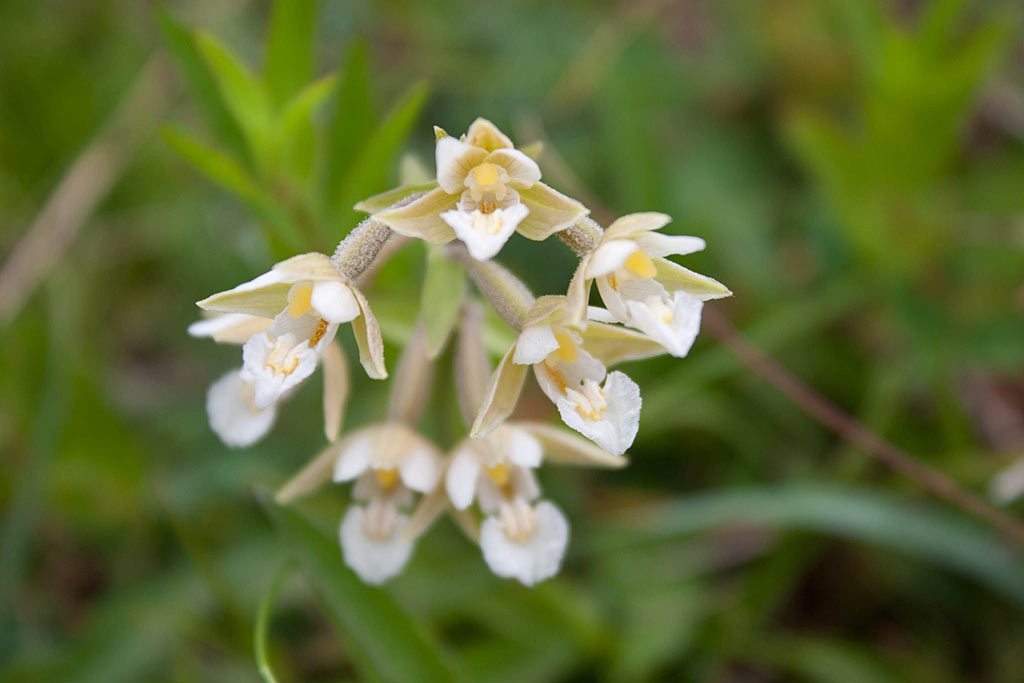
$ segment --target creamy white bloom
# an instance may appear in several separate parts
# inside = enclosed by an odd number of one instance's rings
[[[502,502],[499,514],[486,517],[481,525],[480,544],[486,563],[496,575],[507,578],[514,578],[527,586],[532,586],[558,573],[569,539],[569,526],[565,517],[558,508],[548,501],[542,501],[533,506],[520,498],[509,502]]]
[[[276,406],[272,405],[263,409],[255,406],[253,385],[243,379],[239,370],[234,370],[225,374],[210,386],[207,395],[206,407],[211,428],[226,445],[232,447],[247,447],[257,442],[271,429],[276,417]]]
[[[368,506],[353,505],[347,510],[339,529],[339,539],[346,564],[365,582],[376,585],[382,584],[400,573],[410,559],[414,546],[413,541],[404,539],[403,533],[409,521],[409,516],[398,512],[397,506],[388,499],[373,499]]]
[[[455,508],[460,510],[468,508],[478,495],[481,508],[486,512],[495,512],[503,488],[511,487],[528,500],[532,500],[539,495],[539,489],[530,470],[539,466],[543,456],[541,443],[527,432],[504,424],[485,437],[464,440],[454,452],[445,473],[445,484],[449,498]]]
[[[243,363],[242,378],[253,386],[255,393],[255,405],[260,408],[265,408],[275,403],[288,391],[310,376],[316,368],[324,348],[333,340],[338,326],[329,324],[317,315],[308,313],[294,317],[288,310],[278,316],[267,330],[253,335],[243,346]]]
[[[463,241],[474,259],[486,260],[498,253],[514,231],[518,231],[529,239],[540,240],[568,227],[588,212],[580,203],[557,192],[541,182],[541,172],[535,161],[512,145],[512,141],[486,119],[477,119],[463,137],[455,138],[439,130],[435,153],[437,186],[413,201],[396,208],[390,208],[401,197],[425,189],[418,186],[405,193],[401,190],[391,191],[356,206],[371,211],[381,208],[373,217],[400,233],[441,244],[457,238]]]

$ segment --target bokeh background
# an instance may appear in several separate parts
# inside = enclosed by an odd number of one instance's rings
[[[703,236],[710,248],[685,263],[730,285],[735,298],[709,305],[759,349],[873,430],[984,498],[993,477],[1024,455],[1024,51],[1019,4],[1010,1],[744,0],[501,2],[323,1],[315,22],[314,76],[367,63],[371,119],[350,124],[360,134],[426,88],[386,158],[348,157],[363,195],[393,186],[404,149],[432,168],[432,123],[460,133],[478,114],[490,118],[522,144],[543,139],[545,180],[590,205],[598,217],[655,209],[676,217],[668,231]],[[285,406],[273,434],[253,449],[229,450],[208,430],[204,409],[206,385],[238,363],[238,350],[186,337],[196,300],[264,272],[284,247],[266,239],[269,218],[182,159],[181,132],[225,151],[238,141],[189,85],[176,26],[199,27],[222,40],[258,73],[264,59],[270,3],[238,1],[155,4],[119,0],[6,0],[0,8],[0,674],[2,681],[256,681],[252,626],[268,584],[289,550],[257,502],[323,447],[317,378]],[[572,521],[574,537],[561,575],[533,590],[495,578],[451,522],[444,519],[422,540],[408,569],[385,589],[461,681],[796,681],[852,683],[1024,680],[1024,560],[994,528],[921,491],[805,414],[706,332],[687,359],[653,359],[624,367],[643,389],[644,411],[630,466],[619,472],[544,469],[541,481]],[[280,681],[356,680],[351,629],[390,618],[368,609],[339,625],[298,571],[270,603],[269,659]],[[418,301],[423,250],[411,244],[382,273],[368,294],[387,335],[389,366],[410,328]],[[564,291],[574,265],[568,248],[514,238],[501,257],[540,293]],[[302,213],[302,154],[324,155],[316,136],[334,117],[330,97],[315,111],[296,163],[257,188],[289,218]],[[331,538],[348,495],[330,485],[296,507]],[[375,421],[382,414],[387,388],[358,376],[346,430]],[[303,246],[328,251],[354,224],[354,212],[316,214]],[[445,447],[461,436],[452,403],[441,398],[422,424]],[[540,418],[553,412],[535,388],[520,411]],[[450,358],[441,359],[438,393],[450,398]]]

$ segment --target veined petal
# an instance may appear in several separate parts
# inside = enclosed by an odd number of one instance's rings
[[[632,238],[647,255],[652,258],[658,258],[670,255],[686,255],[702,251],[706,248],[706,242],[701,238],[692,236],[672,235],[667,235],[655,232],[649,232],[637,235]]]
[[[464,189],[464,182],[470,171],[486,159],[488,152],[479,146],[450,136],[446,136],[437,140],[435,152],[438,184],[447,194],[459,195]]]
[[[334,280],[317,282],[313,285],[310,297],[310,303],[323,319],[336,324],[349,322],[360,314],[360,308],[351,287],[343,282]]]
[[[485,161],[501,166],[509,173],[509,183],[518,189],[529,188],[541,179],[541,170],[534,160],[521,151],[510,148],[505,148],[490,152]]]
[[[732,295],[731,291],[719,282],[709,277],[696,273],[663,258],[653,259],[657,273],[655,277],[669,292],[683,291],[702,300],[709,300],[727,297]]]
[[[360,361],[369,377],[373,379],[385,379],[388,375],[385,364],[383,342],[378,321],[373,314],[365,297],[358,289],[354,287],[350,289],[357,301],[362,314],[352,321],[352,329],[359,351]]]
[[[404,206],[388,209],[373,215],[373,218],[387,225],[396,232],[405,236],[423,239],[434,244],[444,244],[454,239],[455,233],[447,223],[439,217],[441,213],[454,208],[459,199],[459,194],[449,194],[441,188],[436,188],[418,199]]]
[[[607,275],[622,267],[629,256],[640,248],[636,241],[625,239],[614,239],[612,240],[602,240],[601,244],[592,254],[586,273],[586,277],[591,279]]]
[[[528,433],[538,440],[542,446],[545,460],[558,465],[579,465],[593,467],[620,468],[628,464],[628,459],[622,455],[614,455],[598,447],[590,441],[579,436],[563,428],[540,422],[507,422],[508,427]]]
[[[591,321],[581,335],[583,339],[583,347],[606,366],[611,366],[621,362],[636,360],[662,355],[665,351],[659,343],[638,332],[615,325]]]
[[[263,331],[273,323],[272,319],[266,317],[237,313],[229,313],[225,314],[218,314],[190,324],[187,331],[189,335],[195,337],[208,337],[219,343],[241,344],[248,340],[253,334]]]
[[[417,194],[425,194],[438,187],[436,180],[420,184],[405,185],[374,196],[357,203],[353,208],[358,211],[374,214],[390,208],[397,203]]]
[[[486,517],[480,529],[480,545],[486,562],[495,574],[504,578],[514,578],[527,586],[532,586],[558,573],[569,540],[569,526],[565,517],[558,508],[548,501],[542,501],[532,510],[536,527],[532,535],[524,542],[515,541],[508,537],[501,519],[496,516]]]
[[[468,130],[465,137],[465,142],[472,145],[483,148],[489,152],[502,148],[512,148],[514,143],[489,120],[482,118],[477,118],[471,125]]]
[[[477,415],[471,431],[471,437],[479,437],[487,435],[511,414],[517,404],[526,376],[528,367],[512,362],[516,349],[515,343],[502,359],[498,367],[492,376],[485,394],[484,402]]]
[[[340,432],[345,406],[349,395],[350,382],[347,362],[340,346],[332,342],[324,347],[323,358],[323,379],[324,383],[323,396],[324,424],[325,434],[328,440],[332,442],[336,440]]]
[[[530,187],[519,190],[521,200],[530,210],[530,214],[517,227],[518,232],[529,239],[540,241],[568,227],[587,214],[589,210],[580,203],[554,190],[542,182],[538,182]]]
[[[634,238],[639,233],[657,230],[663,227],[671,221],[671,217],[666,214],[658,212],[641,212],[626,215],[617,219],[605,230],[604,235],[605,240]]]
[[[334,449],[338,454],[334,464],[333,481],[340,483],[356,479],[369,467],[373,456],[376,439],[376,432],[371,429],[359,431],[344,440]]]
[[[339,538],[346,564],[366,583],[379,585],[399,574],[411,556],[414,543],[404,539],[404,530],[409,521],[406,515],[400,514],[396,516],[395,528],[390,537],[383,539],[373,537],[366,533],[365,523],[366,509],[358,505],[352,505],[346,513],[339,530]]]
[[[529,209],[521,203],[485,214],[479,211],[450,210],[441,214],[441,218],[453,229],[455,234],[466,246],[472,257],[479,261],[488,260],[499,252],[520,223],[529,214]]]
[[[208,391],[206,405],[210,426],[225,445],[238,448],[250,446],[260,440],[271,429],[276,417],[276,404],[261,410],[253,404],[253,390],[252,385],[244,381],[239,370],[234,370],[224,375],[211,385]]]
[[[541,362],[551,353],[557,350],[560,346],[550,324],[541,323],[525,327],[518,337],[513,362],[520,365],[531,365]]]
[[[453,455],[445,474],[445,488],[452,505],[458,510],[464,510],[471,505],[475,496],[477,482],[481,469],[481,463],[473,451],[471,443],[463,442]]]
[[[585,275],[589,266],[591,255],[587,254],[581,258],[580,262],[570,282],[566,295],[566,320],[569,325],[579,327],[588,319],[588,306],[590,295],[591,280]]]

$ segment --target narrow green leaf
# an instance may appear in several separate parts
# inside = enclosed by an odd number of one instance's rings
[[[454,326],[464,293],[465,271],[459,263],[444,257],[442,249],[433,245],[428,245],[427,267],[421,297],[421,315],[427,335],[427,353],[429,358],[436,358],[443,348]]]
[[[973,578],[1009,598],[1024,609],[1024,561],[987,529],[935,506],[912,505],[883,494],[848,487],[803,484],[776,487],[732,489],[686,498],[645,508],[642,517],[621,534],[609,531],[604,548],[630,543],[672,539],[728,525],[746,525],[774,528],[810,530],[865,542],[920,558]]]
[[[265,70],[265,82],[274,106],[281,106],[312,78],[314,34],[317,5],[317,0],[275,0],[270,23]]]
[[[409,616],[381,589],[364,584],[344,565],[338,543],[325,537],[307,521],[289,508],[276,505],[267,497],[262,502],[280,538],[303,569],[307,579],[342,635],[360,673],[365,678],[389,681],[451,681],[453,676],[441,659],[435,646],[426,639]]]
[[[386,183],[389,169],[413,123],[417,118],[426,99],[428,88],[426,83],[421,82],[411,88],[407,93],[392,109],[388,115],[377,127],[361,148],[354,161],[348,168],[341,183],[337,189],[334,206],[341,211],[340,217],[351,219],[357,215],[351,209],[359,200],[381,189]]]
[[[225,104],[218,85],[208,65],[196,44],[192,33],[164,8],[158,8],[157,13],[159,25],[164,41],[181,71],[187,86],[197,102],[218,140],[247,166],[253,161],[243,132]]]
[[[328,200],[332,199],[331,193],[337,188],[346,171],[350,166],[358,149],[370,135],[373,129],[374,116],[369,83],[367,50],[364,42],[356,41],[351,46],[342,69],[341,81],[334,108],[328,136],[329,140],[324,168],[323,189]]]
[[[273,607],[282,588],[295,567],[293,561],[285,561],[273,577],[266,591],[261,599],[254,629],[254,652],[259,671],[266,683],[278,683],[269,659],[269,628]]]
[[[166,127],[161,130],[161,136],[172,148],[209,178],[238,196],[247,202],[256,206],[262,206],[263,202],[258,187],[246,171],[233,159],[221,152],[206,146],[184,133],[170,127]]]

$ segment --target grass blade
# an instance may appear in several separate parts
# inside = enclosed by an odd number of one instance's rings
[[[287,101],[312,78],[314,34],[317,5],[316,0],[276,0],[272,11],[265,68],[265,82],[274,106],[280,106]]]

